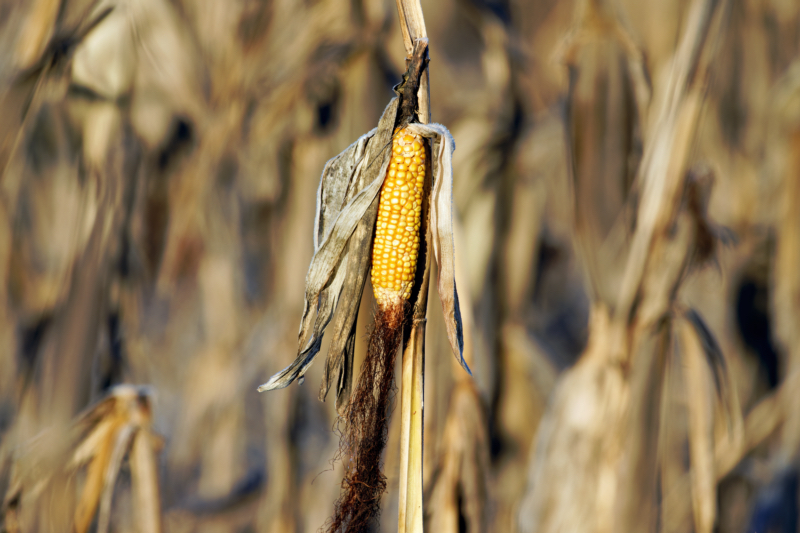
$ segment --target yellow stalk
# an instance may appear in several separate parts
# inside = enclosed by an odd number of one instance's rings
[[[409,341],[404,349],[402,360],[401,395],[401,438],[399,487],[399,506],[398,533],[423,533],[422,480],[423,460],[424,357],[428,280],[431,253],[427,253],[425,263],[425,278],[422,282],[418,298],[414,306],[410,334],[406,337]],[[428,40],[420,0],[396,0],[407,59],[412,57],[416,45],[419,40]],[[428,69],[424,70],[420,82],[418,97],[418,121],[426,125],[430,121]]]

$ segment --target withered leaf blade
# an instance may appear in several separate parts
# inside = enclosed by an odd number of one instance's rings
[[[320,347],[323,333],[329,323],[338,304],[339,299],[346,276],[346,268],[337,268],[329,285],[322,289],[317,301],[317,309],[316,318],[312,332],[311,339],[306,342],[302,334],[307,332],[301,332],[301,337],[299,340],[300,354],[306,354],[313,359]],[[302,377],[305,373],[308,367],[304,366],[299,372],[298,377]],[[346,265],[347,261],[347,252],[341,259],[341,265]]]
[[[137,429],[133,424],[127,424],[119,430],[114,442],[112,453],[106,466],[104,474],[103,485],[99,500],[99,507],[97,515],[97,533],[106,533],[109,529],[111,513],[111,507],[114,489],[118,475],[121,469],[122,463]]]
[[[318,337],[314,343],[305,351],[301,351],[292,364],[282,370],[271,377],[269,381],[257,388],[258,392],[277,389],[284,388],[293,382],[298,377],[301,372],[312,364],[314,359],[320,348],[322,338]]]
[[[376,130],[373,130],[360,138],[343,152],[328,162],[324,168],[317,194],[317,207],[314,228],[314,244],[315,254],[328,236],[335,221],[342,209],[358,189],[352,183],[363,161],[367,144]],[[308,353],[315,344],[319,345],[318,335],[327,326],[332,310],[330,306],[338,296],[343,276],[322,288],[322,293],[310,295],[307,290],[298,342],[300,353]],[[313,329],[311,325],[315,315],[311,311],[316,300],[319,305],[316,310],[317,317]]]
[[[368,256],[369,250],[362,247],[346,248],[352,235],[376,199],[384,180],[390,159],[391,138],[397,113],[398,99],[394,98],[386,107],[377,128],[362,137],[326,165],[321,179],[315,223],[315,252],[307,273],[304,310],[299,337],[300,352],[294,362],[258,388],[259,392],[286,387],[297,378],[303,376],[319,351],[323,332],[328,324],[337,305],[346,278],[352,283],[357,283],[360,276],[347,277],[349,251]],[[359,296],[363,290],[363,281],[358,292],[348,288],[344,294],[349,298]],[[336,324],[343,328],[346,336],[352,329],[351,324]],[[366,271],[369,267],[368,258],[359,268]],[[374,227],[375,212],[369,232]]]
[[[260,386],[258,392],[286,387],[301,375],[312,363],[320,348],[322,340],[321,334],[331,318],[344,279],[343,275],[335,275],[331,283],[321,291],[311,294],[307,289],[298,342],[300,351],[292,364],[270,378],[267,384]],[[314,232],[315,257],[320,248],[320,242],[324,242],[344,204],[348,186],[363,159],[365,146],[375,131],[371,131],[349,146],[346,150],[329,161],[324,168],[317,195],[317,207]]]
[[[341,304],[333,322],[333,338],[327,355],[325,368],[319,395],[320,400],[324,401],[334,379],[337,383],[336,392],[336,406],[338,410],[344,407],[352,386],[352,375],[357,316],[365,284],[371,265],[369,251],[373,237],[379,202],[377,197],[358,225],[348,245],[347,264],[342,265],[348,272],[340,300]]]
[[[489,469],[487,424],[483,417],[482,404],[474,382],[470,380],[464,380],[451,391],[450,403],[444,427],[436,472],[430,483],[428,530],[434,531],[453,531],[461,519],[471,526],[467,530],[480,531],[486,528]]]
[[[430,214],[434,253],[439,272],[438,287],[439,296],[442,303],[448,338],[456,358],[462,367],[471,375],[471,372],[463,356],[464,345],[463,326],[455,277],[455,260],[453,226],[453,186],[452,155],[456,145],[448,129],[440,124],[409,124],[409,130],[432,139],[432,161],[433,183]]]
[[[626,253],[626,247],[633,224],[631,216],[636,199],[634,180],[641,156],[643,123],[640,111],[647,108],[637,105],[637,93],[647,91],[646,83],[641,91],[637,89],[637,74],[644,68],[637,60],[641,54],[614,16],[590,8],[575,32],[565,44],[564,59],[570,72],[566,106],[567,160],[574,193],[574,217],[576,248],[581,257],[581,264],[591,296],[614,306]]]
[[[335,377],[337,384],[336,409],[344,409],[351,390],[357,316],[366,280],[371,266],[370,249],[377,217],[379,200],[377,194],[372,203],[362,218],[349,241],[346,254],[347,258],[342,260],[342,264],[347,271],[347,276],[340,299],[341,305],[334,321],[334,336],[327,357],[319,397],[323,402]],[[392,116],[396,116],[397,98],[388,105],[383,118],[367,147],[364,159],[365,163],[359,174],[352,181],[355,190],[360,190],[378,179],[383,180],[386,174],[386,167],[392,155],[387,148],[391,145],[394,123],[390,120]]]
[[[379,170],[375,169],[374,179],[359,190],[335,218],[333,225],[316,251],[309,268],[306,279],[306,298],[309,302],[313,301],[328,281],[338,265],[346,245],[356,226],[377,195],[382,185],[389,162],[389,141],[376,146],[378,154],[382,154],[384,158],[369,159],[370,154],[377,152],[370,146],[367,147],[367,153],[351,176],[332,177],[329,179],[337,179],[345,181],[358,181],[360,177],[358,173],[365,172],[368,168],[373,171],[374,163],[380,162]],[[390,138],[397,110],[397,99],[394,99],[386,108],[377,129],[370,132],[369,144],[372,144],[372,136],[377,142],[382,138]]]

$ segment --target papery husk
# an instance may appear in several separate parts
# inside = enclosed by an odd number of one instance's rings
[[[463,356],[464,348],[463,326],[455,277],[455,254],[453,228],[452,165],[452,155],[455,149],[455,143],[447,128],[439,124],[409,124],[410,131],[431,139],[433,145],[432,150],[433,185],[431,196],[431,227],[434,256],[437,264],[439,275],[437,286],[442,305],[449,342],[459,364],[471,375],[471,372]]]
[[[396,97],[387,106],[377,128],[364,135],[340,154],[328,162],[324,168],[317,197],[314,239],[315,252],[307,274],[303,317],[299,334],[299,352],[295,361],[260,387],[259,391],[279,389],[304,376],[319,351],[324,330],[330,321],[342,294],[346,303],[337,317],[334,341],[329,351],[324,380],[320,396],[324,398],[334,378],[337,382],[337,406],[341,395],[350,388],[352,380],[352,363],[357,312],[370,264],[368,260],[360,261],[367,239],[371,239],[377,214],[377,200],[391,157],[390,147],[399,101]],[[355,231],[357,240],[348,245]],[[342,291],[347,279],[347,288]]]
[[[395,98],[388,105],[376,129],[363,136],[325,166],[318,191],[314,238],[315,251],[306,279],[306,292],[303,317],[299,335],[299,352],[295,361],[257,389],[263,391],[286,387],[293,381],[304,376],[320,349],[323,333],[339,307],[334,323],[334,339],[328,354],[320,395],[323,401],[335,380],[337,393],[336,406],[341,410],[352,386],[352,366],[357,314],[365,282],[371,265],[369,259],[378,205],[378,194],[385,178],[391,154],[390,148],[399,99]],[[431,225],[434,252],[439,270],[438,288],[443,307],[449,340],[455,356],[463,368],[470,372],[463,356],[463,327],[455,279],[452,197],[452,154],[456,145],[445,126],[436,124],[426,125],[414,123],[408,125],[409,130],[432,140],[432,170]]]

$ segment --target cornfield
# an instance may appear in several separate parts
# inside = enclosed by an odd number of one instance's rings
[[[787,533],[800,531],[800,3],[795,0],[424,0],[430,101],[418,106],[452,133],[452,233],[460,347],[435,289],[413,319],[424,326],[423,526],[427,532],[610,533]],[[398,21],[398,0],[0,0],[0,532],[315,532],[328,525],[347,469],[339,450],[348,381],[324,402],[331,369],[320,361],[284,390],[258,394],[256,388],[295,360],[309,267],[317,242],[316,192],[326,163],[378,124],[408,66],[407,27]],[[380,502],[380,531],[397,531],[407,431],[399,417],[406,382],[393,387],[383,463],[387,493]],[[377,303],[370,289],[350,311],[354,375],[362,368]],[[328,333],[315,351],[343,341]],[[415,276],[400,264],[397,284]]]

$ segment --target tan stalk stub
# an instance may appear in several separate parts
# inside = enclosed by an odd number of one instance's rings
[[[158,533],[162,530],[161,523],[161,511],[158,480],[158,473],[156,457],[152,451],[157,447],[157,437],[146,426],[135,435],[130,454],[130,460],[133,491],[139,531],[154,533]]]
[[[111,508],[115,484],[125,456],[137,429],[133,424],[126,424],[119,431],[114,440],[113,450],[105,470],[103,482],[103,489],[100,497],[98,514],[97,519],[97,533],[106,533],[109,528],[111,513]]]

